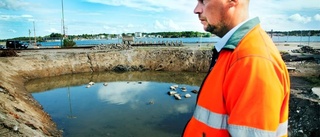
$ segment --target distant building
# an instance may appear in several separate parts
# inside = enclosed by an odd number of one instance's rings
[[[105,39],[105,35],[99,35],[99,39]]]
[[[155,38],[157,36],[153,35],[148,35],[149,38]]]
[[[142,32],[135,32],[135,37],[137,38],[141,38],[142,36]]]
[[[131,45],[134,41],[134,37],[132,36],[122,36],[122,42],[123,44],[127,44]]]

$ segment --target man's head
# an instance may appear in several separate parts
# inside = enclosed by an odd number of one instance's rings
[[[248,10],[249,0],[198,0],[198,3],[194,10],[194,13],[198,15],[201,22],[204,26],[204,30],[205,30],[220,37],[223,37],[227,32],[240,23],[248,18]]]

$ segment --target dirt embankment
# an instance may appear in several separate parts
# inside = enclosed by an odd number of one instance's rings
[[[19,57],[0,57],[0,136],[61,136],[61,131],[57,130],[56,126],[47,113],[43,111],[41,105],[37,103],[26,89],[24,85],[25,82],[32,79],[69,74],[88,72],[108,71],[145,70],[184,71],[191,71],[206,72],[209,66],[209,62],[212,52],[209,50],[203,50],[187,48],[137,48],[128,50],[114,50],[110,51],[82,49],[83,50],[53,50],[31,51],[22,52],[18,53]],[[319,136],[320,119],[319,117],[320,101],[319,97],[309,91],[314,86],[320,86],[319,78],[320,64],[303,61],[291,62],[287,66],[295,68],[295,71],[290,73],[291,77],[291,95],[290,106],[289,131],[291,136]]]
[[[192,71],[205,72],[209,66],[209,62],[208,61],[212,54],[210,50],[196,50],[179,48],[165,49],[153,48],[155,49],[140,49],[105,51],[95,51],[87,49],[77,50],[52,50],[30,51],[22,51],[18,53],[19,57],[0,57],[0,136],[61,136],[61,131],[58,131],[55,124],[47,113],[43,111],[41,105],[36,102],[31,95],[26,90],[24,83],[29,80],[39,78],[68,74],[88,72],[107,71],[113,70],[117,71],[130,70],[147,70],[180,71]]]

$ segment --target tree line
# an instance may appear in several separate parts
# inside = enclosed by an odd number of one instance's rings
[[[193,37],[211,37],[211,34],[209,33],[200,32],[192,31],[186,31],[182,32],[158,32],[146,33],[142,33],[142,35],[147,37],[150,36],[159,36],[165,38],[171,38],[188,37],[186,38]],[[66,37],[69,39],[94,39],[99,37],[99,38],[103,37],[107,39],[108,38],[117,38],[121,35],[117,34],[112,34],[103,33],[99,34],[90,34],[72,35],[67,35]],[[52,34],[41,37],[41,36],[36,37],[36,41],[39,42],[43,42],[47,40],[58,39],[62,39],[63,35],[64,34],[58,33],[50,33]],[[33,37],[17,37],[11,39],[15,40],[30,41],[34,41],[35,38]],[[135,33],[122,33],[121,36],[135,36]],[[6,40],[1,40],[4,41]]]
[[[154,37],[160,36],[164,38],[179,38],[184,37],[188,38],[193,37],[209,37],[213,36],[212,34],[203,32],[191,31],[184,31],[182,32],[160,32],[142,33],[143,36],[156,36]],[[293,31],[267,31],[267,33],[275,35],[292,36],[320,36],[320,30],[295,30]],[[72,40],[75,39],[94,39],[103,37],[107,39],[108,38],[118,38],[120,34],[112,34],[103,33],[99,34],[90,34],[72,35],[68,35],[67,38]],[[64,34],[58,33],[50,33],[52,34],[41,37],[41,36],[36,37],[36,41],[39,42],[43,42],[47,40],[58,39],[62,39],[63,35]],[[11,38],[15,40],[30,41],[34,41],[35,37],[18,37],[16,38]],[[122,33],[121,36],[135,36],[135,33]],[[6,41],[5,38],[4,40],[0,40],[1,41]]]
[[[270,30],[272,31],[267,31],[267,33],[272,34],[276,34],[280,35],[278,34],[285,36],[320,36],[320,30],[301,30],[285,31],[274,31]]]

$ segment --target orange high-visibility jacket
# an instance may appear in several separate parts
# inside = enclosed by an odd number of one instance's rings
[[[185,128],[183,135],[185,137],[226,137],[230,136],[235,137],[264,137],[287,136],[290,87],[290,82],[288,72],[286,66],[273,42],[264,30],[260,26],[260,22],[258,18],[254,18],[243,24],[230,38],[220,52],[216,63],[205,79],[201,87],[196,106],[195,111],[191,119]]]

